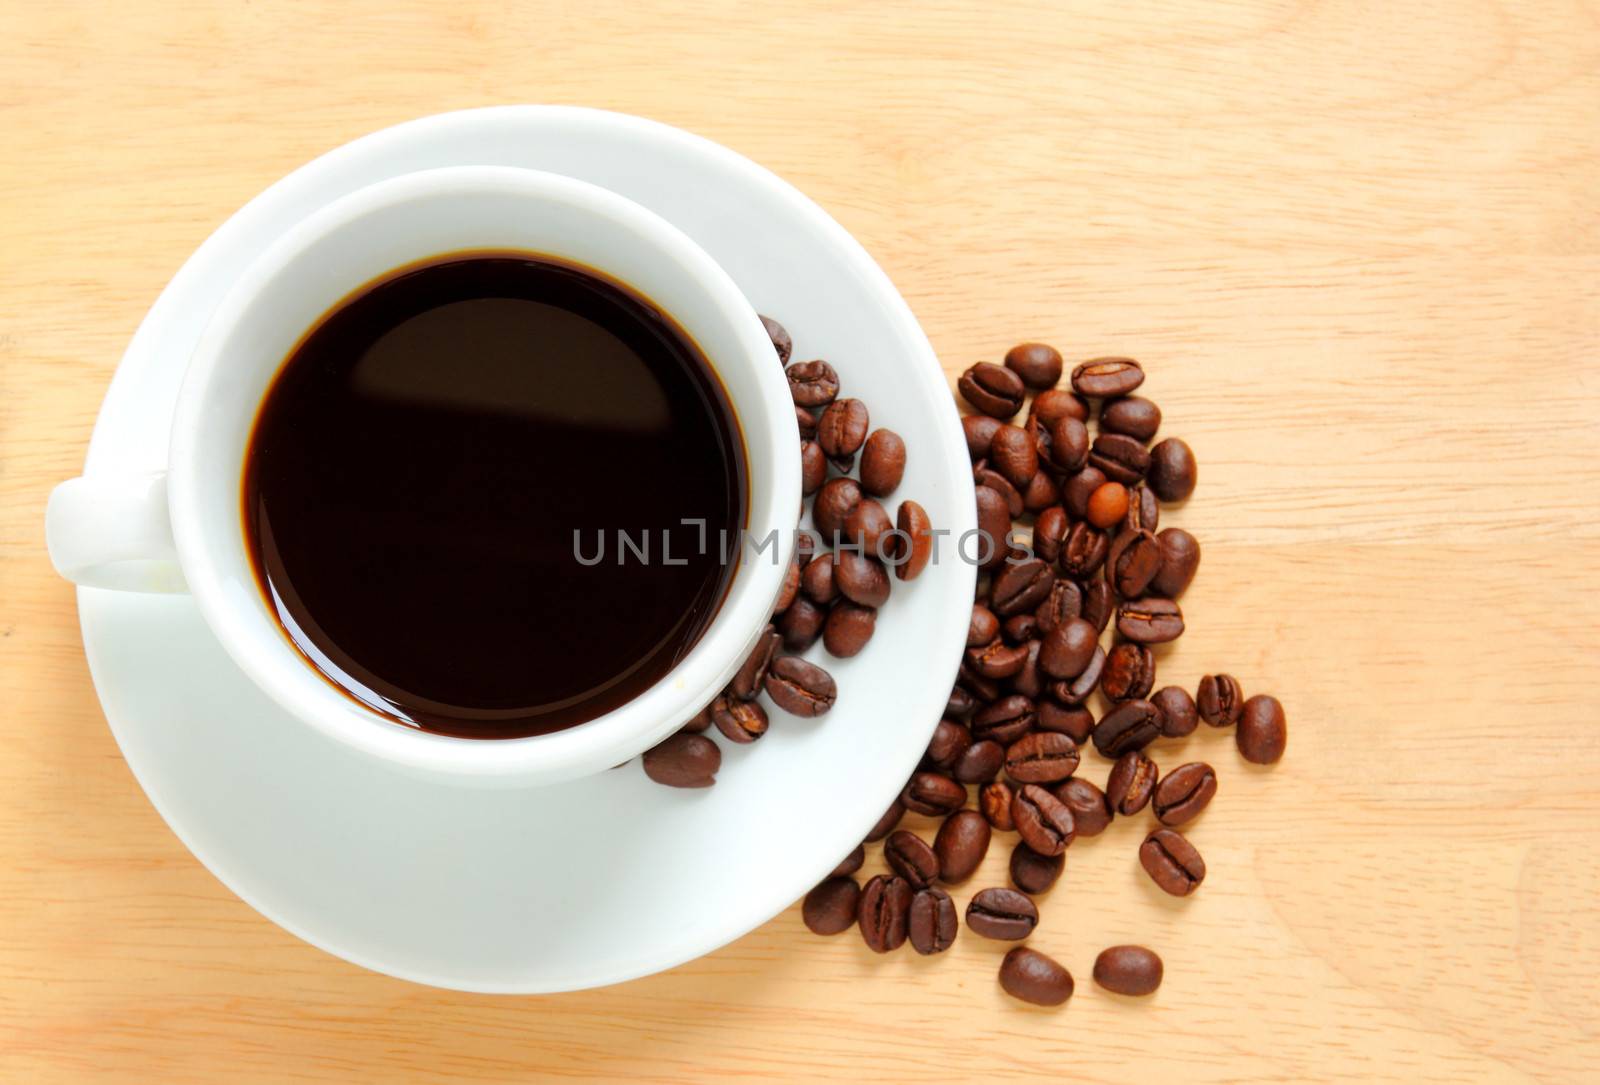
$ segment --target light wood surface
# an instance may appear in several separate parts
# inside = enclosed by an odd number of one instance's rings
[[[482,3],[0,3],[0,900],[0,1080],[17,1081],[759,1080],[1594,1081],[1600,1069],[1600,622],[1600,14],[1592,3],[1161,0],[1156,3]],[[1191,629],[1160,675],[1186,685],[1215,668],[1283,698],[1292,721],[1288,759],[1272,772],[1244,766],[1225,733],[1198,734],[1182,752],[1219,766],[1221,795],[1192,833],[1211,870],[1195,899],[1170,901],[1148,886],[1133,857],[1143,820],[1074,847],[1035,941],[1078,976],[1078,995],[1058,1013],[1009,1002],[994,981],[1003,946],[964,934],[946,959],[873,958],[855,937],[811,938],[793,909],[709,959],[614,989],[543,999],[443,994],[364,972],[298,942],[234,898],[189,856],[150,807],[118,755],[88,683],[70,587],[52,576],[41,547],[48,487],[77,472],[104,387],[136,324],[180,261],[234,208],[310,156],[380,126],[444,109],[513,101],[575,102],[642,113],[710,136],[777,170],[825,205],[879,259],[910,301],[951,374],[1028,336],[1055,342],[1072,357],[1125,352],[1145,359],[1170,432],[1188,438],[1203,465],[1197,497],[1169,517],[1203,539],[1203,572],[1184,602]],[[1166,957],[1169,979],[1153,1001],[1116,1000],[1088,981],[1097,950],[1142,941]],[[1002,882],[1008,848],[995,847],[974,886]]]

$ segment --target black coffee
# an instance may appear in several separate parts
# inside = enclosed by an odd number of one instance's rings
[[[475,738],[509,738],[558,731],[602,715],[654,685],[693,647],[717,611],[735,570],[717,540],[744,527],[747,493],[745,453],[727,395],[697,347],[669,317],[636,293],[587,269],[520,254],[459,254],[401,270],[356,292],[331,311],[291,354],[264,401],[247,453],[242,507],[257,576],[292,642],[336,687],[388,717],[423,730]]]

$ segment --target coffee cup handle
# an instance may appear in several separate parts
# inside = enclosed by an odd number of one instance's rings
[[[178,561],[168,509],[166,473],[139,476],[79,477],[57,485],[49,497],[46,514],[46,543],[51,560],[58,573],[79,586],[148,593],[181,593],[187,589]]]

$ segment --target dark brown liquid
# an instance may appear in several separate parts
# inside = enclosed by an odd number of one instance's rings
[[[352,295],[327,315],[290,356],[263,403],[247,454],[243,493],[245,523],[257,577],[292,643],[335,685],[382,714],[429,731],[479,738],[514,738],[571,727],[622,705],[660,680],[694,646],[720,605],[735,568],[721,557],[718,534],[743,528],[747,495],[744,451],[727,396],[698,348],[668,317],[635,293],[586,270],[528,255],[459,255],[402,271]],[[618,529],[649,543],[649,562],[626,550],[619,565]],[[672,564],[662,562],[662,531],[670,535]],[[707,546],[698,532],[685,518],[705,521]],[[605,536],[604,561],[590,566],[600,544]]]

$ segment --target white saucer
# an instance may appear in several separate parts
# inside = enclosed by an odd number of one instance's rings
[[[847,662],[811,652],[839,681],[838,707],[820,720],[797,720],[774,709],[772,730],[755,745],[725,748],[716,787],[689,793],[652,785],[636,763],[582,782],[543,789],[478,791],[421,781],[367,761],[284,715],[231,664],[186,598],[79,590],[82,628],[94,681],[118,743],[154,805],[192,852],[242,899],[297,936],[358,965],[424,984],[487,992],[545,992],[604,985],[665,969],[710,951],[768,920],[805,892],[861,839],[911,771],[941,713],[965,637],[975,572],[945,545],[942,560],[912,584],[897,583],[867,651]],[[786,323],[802,357],[827,357],[839,368],[844,389],[905,438],[911,457],[898,498],[913,497],[956,536],[975,527],[970,470],[948,387],[926,338],[884,273],[838,224],[784,181],[729,150],[677,130],[626,116],[571,108],[507,107],[428,117],[360,139],[301,168],[250,202],[204,243],[169,284],[137,332],[115,376],[93,435],[86,474],[160,470],[179,378],[203,324],[231,281],[271,237],[322,203],[375,180],[418,169],[475,162],[547,169],[602,184],[651,208],[686,231],[730,272],[758,309]]]

